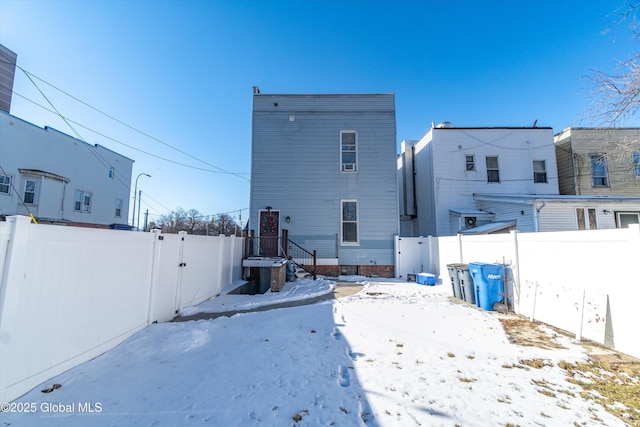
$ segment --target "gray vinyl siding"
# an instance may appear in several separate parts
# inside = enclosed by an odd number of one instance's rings
[[[384,265],[393,265],[393,242],[399,226],[396,174],[396,133],[394,95],[273,95],[259,94],[253,96],[254,104],[252,138],[251,203],[250,228],[259,233],[258,212],[268,206],[280,212],[281,228],[289,229],[289,238],[309,250],[317,250],[318,258],[338,258],[341,265],[359,265],[373,263]],[[339,245],[341,226],[341,202],[345,199],[358,200],[358,221],[359,243],[356,247]],[[340,171],[340,130],[357,130],[357,173],[344,173]],[[285,217],[290,217],[290,223],[285,222]]]
[[[559,191],[561,195],[576,195],[576,190],[575,179],[573,167],[572,151],[570,142],[564,142],[560,143],[556,143],[556,155],[558,175]]]
[[[558,169],[565,176],[565,169],[570,167],[575,178],[573,192],[564,186],[561,190],[561,194],[592,195],[621,196],[640,196],[640,180],[634,176],[631,149],[620,156],[615,154],[622,152],[619,147],[634,146],[640,138],[640,128],[617,128],[613,129],[601,128],[568,128],[554,137],[557,146],[570,150],[572,156],[571,163],[566,159],[558,159]],[[593,153],[607,153],[608,186],[593,186],[591,166],[589,156]]]

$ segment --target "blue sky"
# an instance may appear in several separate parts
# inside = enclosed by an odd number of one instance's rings
[[[614,26],[615,12],[624,1],[557,0],[363,1],[212,0],[208,1],[0,0],[0,43],[17,53],[19,67],[131,127],[112,120],[40,81],[35,82],[61,113],[81,125],[75,129],[86,142],[98,143],[135,160],[133,174],[147,173],[153,176],[139,178],[143,212],[148,208],[152,218],[179,207],[198,210],[205,215],[227,212],[246,221],[249,203],[252,86],[258,85],[263,93],[396,93],[397,140],[420,138],[434,122],[451,121],[457,126],[531,126],[535,120],[557,132],[569,126],[590,125],[586,117],[590,102],[588,76],[590,68],[613,72],[618,62],[631,56],[637,47],[629,32]],[[47,125],[74,136],[74,132],[60,118],[33,103],[51,108],[22,71],[17,73],[11,114],[40,126]],[[142,151],[192,167],[183,166],[150,156]]]

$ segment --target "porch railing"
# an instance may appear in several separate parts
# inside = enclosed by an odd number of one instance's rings
[[[310,251],[288,239],[288,235],[287,230],[282,230],[282,237],[275,236],[263,237],[248,237],[245,241],[245,258],[252,257],[280,257],[291,260],[298,266],[311,274],[315,280],[317,277],[316,273],[317,269],[317,257],[316,250]]]

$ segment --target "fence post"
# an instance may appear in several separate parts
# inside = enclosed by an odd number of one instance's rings
[[[515,273],[513,286],[514,290],[514,310],[517,305],[518,307],[518,313],[521,311],[519,306],[520,302],[520,276],[519,253],[518,230],[510,230],[513,242],[514,258],[513,265],[515,268]]]
[[[237,237],[235,235],[231,237],[231,244],[229,250],[230,255],[229,258],[230,259],[229,266],[229,274],[230,282],[229,284],[233,282],[235,279],[233,274],[236,261],[235,253],[235,249]],[[221,289],[225,286],[226,286],[224,283],[222,286],[221,284]]]
[[[0,336],[7,339],[0,339],[0,403],[11,399],[6,399],[8,383],[8,377],[11,367],[11,357],[12,337],[15,331],[15,322],[18,306],[17,301],[19,300],[27,264],[27,251],[31,218],[24,216],[9,216],[6,220],[11,226],[10,234],[0,282]]]
[[[395,274],[395,278],[400,278],[400,269],[401,265],[400,263],[399,242],[400,238],[399,235],[395,235],[394,238],[395,264],[394,268]]]
[[[153,239],[152,251],[151,272],[148,305],[148,318],[147,323],[149,324],[157,321],[157,305],[158,279],[160,267],[160,259],[161,243],[163,239],[160,229],[152,229]]]
[[[582,341],[582,336],[584,317],[585,300],[586,294],[586,289],[585,291],[583,288],[581,301],[579,309],[579,314],[577,330],[576,335],[576,340],[578,341]]]

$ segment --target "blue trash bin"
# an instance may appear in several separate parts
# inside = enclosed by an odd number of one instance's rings
[[[476,305],[487,311],[494,311],[493,304],[502,301],[504,292],[504,269],[503,265],[497,264],[475,263],[469,263],[469,269],[475,288]]]

